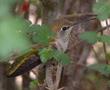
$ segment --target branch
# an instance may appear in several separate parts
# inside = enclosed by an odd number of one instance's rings
[[[63,67],[60,63],[59,65],[58,63],[57,68],[55,81],[54,82],[53,77],[52,73],[53,75],[52,71],[54,70],[53,67],[54,66],[47,66],[46,69],[46,79],[47,87],[45,87],[49,90],[60,90],[64,89],[64,87],[60,88],[59,89],[59,85],[61,80],[62,71]]]
[[[90,46],[89,45],[85,45],[85,46],[82,53],[80,58],[75,68],[74,74],[75,74],[74,78],[73,85],[74,88],[78,88],[79,86],[80,81],[83,76],[86,65],[85,66],[86,62],[86,61],[90,51]]]
[[[55,86],[55,90],[57,90],[59,86],[61,79],[61,78],[63,67],[61,64],[58,64],[56,73],[56,77]]]
[[[110,28],[110,25],[106,25],[108,26],[103,27],[96,31],[98,32],[102,32],[108,28]]]
[[[49,90],[54,90],[54,83],[52,77],[52,67],[48,65],[47,64],[46,71],[46,79],[47,87],[45,87]]]

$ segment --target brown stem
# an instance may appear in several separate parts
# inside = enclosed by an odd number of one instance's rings
[[[45,87],[49,90],[54,90],[54,84],[52,76],[52,67],[47,65],[46,70],[46,81],[47,87]]]
[[[106,29],[110,27],[110,25],[106,26],[102,28],[101,27],[98,31],[97,29],[97,32],[102,32],[106,30]]]
[[[103,47],[105,56],[106,64],[108,64],[108,60],[106,56],[107,54],[106,45],[107,44],[103,43]]]
[[[106,45],[103,41],[103,48],[105,57],[106,63],[107,65],[108,63],[108,61],[106,56],[107,54]],[[106,20],[106,26],[108,26],[108,22]],[[103,35],[103,31],[101,31],[101,35]]]
[[[89,45],[85,45],[85,46],[82,53],[80,58],[75,68],[74,75],[73,87],[75,90],[79,88],[79,85],[80,81],[84,74],[84,72],[86,68],[86,61],[90,51],[90,46]]]
[[[97,60],[99,61],[99,57],[93,46],[92,45],[92,50]]]
[[[58,63],[56,75],[55,88],[56,90],[60,87],[59,86],[61,80],[61,76],[63,67],[60,63],[59,65]]]

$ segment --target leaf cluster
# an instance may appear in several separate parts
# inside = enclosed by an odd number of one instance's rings
[[[88,68],[95,71],[99,72],[104,75],[107,76],[109,76],[110,74],[110,65],[104,64],[94,64],[88,67]]]
[[[85,41],[91,44],[95,44],[97,42],[101,42],[108,43],[109,45],[110,41],[110,36],[106,35],[102,35],[97,33],[98,32],[89,31],[87,32],[83,32],[85,33],[80,34],[80,38]]]
[[[108,0],[98,0],[98,2],[94,4],[93,9],[94,13],[97,14],[99,19],[101,20],[105,20],[109,18],[110,16],[110,1]]]
[[[56,60],[61,63],[65,65],[65,64],[69,64],[70,63],[70,59],[68,55],[60,51],[50,48],[44,48],[40,50],[39,54],[43,63],[46,63],[47,61],[52,59]]]
[[[53,60],[52,59],[56,60],[61,63],[64,64],[68,64],[70,60],[69,59],[68,55],[64,53],[53,48],[52,49],[51,41],[52,43],[55,37],[55,33],[51,30],[53,29],[48,25],[40,25],[42,26],[38,25],[34,25],[30,26],[30,27],[28,31],[29,34],[30,32],[32,36],[32,40],[33,42],[41,45],[45,47],[44,48],[40,48],[39,50],[39,54],[41,59],[43,63],[45,63],[49,60]]]

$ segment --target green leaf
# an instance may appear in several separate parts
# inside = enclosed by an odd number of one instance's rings
[[[63,52],[56,50],[54,52],[54,58],[59,62],[63,64],[69,64],[70,63],[70,59],[68,55]]]
[[[109,60],[110,60],[110,53],[107,53],[106,55],[106,59]]]
[[[93,10],[95,14],[97,14],[99,19],[102,20],[107,20],[105,19],[109,18],[110,14],[110,2],[107,0],[99,0],[95,5],[94,3]]]
[[[57,50],[55,50],[51,48],[44,48],[40,50],[39,54],[41,59],[43,63],[46,63],[47,61],[52,59],[52,58],[58,61],[59,63],[64,64],[69,64],[70,63],[70,59],[68,55],[64,53]]]
[[[44,48],[40,50],[39,54],[42,62],[45,63],[49,60],[51,60],[53,57],[54,53],[53,49],[49,48]]]
[[[40,25],[42,26],[38,25],[32,25],[30,28],[30,32],[31,30],[34,34],[35,33],[32,38],[33,38],[33,41],[40,44],[47,45],[48,45],[50,41],[54,36],[55,35],[52,31],[50,26],[48,25]]]
[[[98,38],[97,33],[96,32],[88,31],[89,32],[85,32],[81,34],[80,33],[80,38],[85,41],[91,44],[93,44],[97,42]]]
[[[106,76],[110,75],[110,65],[102,64],[94,64],[88,67],[93,70],[101,73],[102,74],[106,75]]]
[[[0,59],[1,57],[4,61],[4,58],[8,57],[14,53],[16,51],[20,52],[19,53],[23,52],[31,47],[31,45],[32,45],[30,41],[27,37],[26,33],[25,32],[25,28],[26,30],[28,26],[24,20],[18,17],[14,17],[12,18],[11,18],[4,20],[1,22],[0,23]]]
[[[101,35],[100,37],[99,35],[99,41],[106,43],[109,43],[110,45],[110,36],[105,35]]]
[[[38,87],[38,80],[33,80],[31,81],[29,86],[31,90],[33,90],[33,87],[34,89],[37,85]]]

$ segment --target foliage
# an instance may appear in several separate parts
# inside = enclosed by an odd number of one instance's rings
[[[80,33],[80,38],[83,40],[87,41],[88,43],[93,44],[97,42],[98,37],[96,32],[89,31],[91,32],[85,32],[81,34]]]
[[[8,18],[11,16],[13,16],[12,13],[13,9],[12,11],[13,7],[12,9],[13,6],[16,2],[20,4],[21,2],[22,4],[23,0],[0,0],[0,19],[1,19],[5,18],[3,19]]]
[[[12,52],[18,50],[22,51],[27,50],[29,49],[32,44],[29,37],[28,38],[26,34],[27,32],[33,36],[29,36],[32,37],[31,39],[34,44],[39,44],[45,47],[39,49],[39,54],[42,61],[44,63],[48,62],[48,60],[54,59],[63,64],[67,64],[70,63],[70,60],[68,55],[63,52],[53,49],[50,44],[53,39],[54,37],[55,39],[55,35],[52,31],[50,26],[48,25],[31,25],[22,18],[15,16],[13,17],[12,11],[11,10],[11,6],[17,1],[17,3],[22,4],[23,0],[4,0],[0,0],[0,38],[0,57],[9,57]],[[98,3],[94,4],[93,9],[94,12],[100,20],[105,20],[109,18],[110,16],[110,1],[108,0],[97,0],[97,2]],[[110,36],[104,35],[102,35],[96,32],[85,32],[80,35],[80,37],[81,39],[89,43],[90,44],[95,44],[96,42],[109,43],[110,43]],[[40,14],[42,14],[44,8],[46,12],[54,10],[55,5],[54,4],[51,0],[31,0],[29,1],[35,5],[40,5],[38,6],[37,7],[37,13],[39,9],[39,11],[38,16],[42,16]],[[98,72],[102,74],[102,75],[109,76],[110,74],[110,65],[102,64],[95,64],[88,67],[90,69]],[[30,84],[30,88],[32,89],[38,85],[38,81],[37,80],[33,80]],[[108,54],[106,55],[107,59],[110,59],[110,55]],[[96,78],[91,78],[95,81]],[[42,5],[44,7],[41,7],[41,3]]]
[[[44,48],[40,50],[39,54],[41,59],[43,63],[46,63],[47,61],[52,59],[54,54],[54,50],[51,48]]]
[[[18,0],[0,0],[0,61],[4,60],[2,61],[8,60],[3,58],[9,58],[11,54],[12,55],[15,51],[16,53],[16,51],[22,53],[20,52],[24,52],[26,49],[30,48],[31,44],[30,40],[28,39],[26,34],[25,31],[29,27],[29,23],[25,20],[24,19],[17,16],[13,14],[13,5],[17,2],[17,3],[21,3],[24,1],[22,0],[17,1],[19,2],[16,1]]]
[[[32,32],[33,33],[32,40],[33,42],[45,45],[48,45],[52,38],[54,38],[54,33],[52,31],[50,26],[48,25],[40,25],[42,26],[38,25],[32,25],[31,27],[30,25],[29,32]]]
[[[48,60],[52,59],[54,57],[55,59],[59,59],[58,61],[64,60],[62,62],[66,63],[68,58],[65,54],[58,51],[53,50],[53,49],[48,47],[51,45],[49,45],[51,41],[52,41],[54,37],[55,39],[55,35],[52,31],[50,26],[48,25],[30,25],[30,23],[28,23],[23,19],[20,18],[16,16],[13,16],[12,12],[11,12],[13,4],[17,1],[15,0],[16,1],[12,0],[4,0],[0,1],[0,10],[1,10],[0,14],[0,18],[4,19],[2,21],[1,19],[0,26],[0,51],[1,49],[0,53],[0,57],[4,57],[3,58],[7,56],[8,57],[10,56],[10,52],[12,55],[12,52],[19,50],[20,52],[26,50],[28,50],[30,47],[32,43],[31,43],[29,38],[28,38],[26,34],[27,32],[32,34],[32,36],[30,36],[32,41],[33,42],[44,46],[44,48],[41,48],[43,49],[39,51],[39,54],[42,60],[42,62],[46,62]],[[21,1],[23,0],[18,1],[19,4],[23,3]],[[54,53],[55,54],[57,55],[55,57]],[[8,15],[8,17],[5,16]],[[56,51],[57,53],[55,53]],[[63,58],[64,57],[66,58]]]
[[[69,64],[70,63],[70,59],[68,55],[60,51],[55,50],[54,52],[54,56],[53,57],[59,62],[63,64]]]
[[[40,57],[43,63],[45,63],[49,60],[54,59],[58,61],[63,64],[68,64],[70,60],[69,59],[68,55],[67,55],[62,52],[58,52],[60,51],[55,50],[52,48],[50,43],[52,42],[53,38],[55,38],[55,33],[52,31],[50,26],[48,25],[40,25],[42,26],[38,25],[34,25],[30,26],[30,27],[28,31],[30,31],[27,33],[32,33],[32,40],[33,42],[41,45],[45,47],[41,49],[40,48],[39,53]]]
[[[29,86],[31,90],[33,90],[34,87],[35,89],[38,84],[38,81],[37,80],[33,80],[31,81]]]
[[[8,57],[15,51],[21,52],[27,49],[31,46],[31,43],[27,37],[25,32],[24,31],[26,28],[27,30],[28,25],[29,24],[22,19],[23,18],[15,17],[10,18],[12,17],[9,18],[4,20],[0,22],[0,56],[2,59],[6,57]]]
[[[110,36],[105,35],[101,35],[99,39],[99,41],[110,44]]]
[[[50,48],[45,48],[41,49],[39,53],[42,61],[43,62],[45,63],[46,62],[49,60],[54,59],[63,64],[69,64],[70,63],[70,59],[68,55],[60,51]]]
[[[101,20],[105,20],[110,17],[110,1],[108,0],[98,0],[98,1],[95,5],[94,3],[93,10],[95,14],[97,14],[99,19]]]
[[[99,72],[104,75],[107,76],[109,76],[110,74],[110,65],[104,64],[94,64],[90,66],[89,67],[89,68],[95,71]]]
[[[100,42],[106,43],[110,43],[110,36],[106,35],[99,35],[98,33],[90,31],[86,32],[85,32],[81,34],[80,33],[80,38],[85,41],[91,44],[94,44],[99,41]]]
[[[101,20],[107,20],[110,16],[110,1],[108,0],[98,0],[93,6],[93,12],[96,14],[98,19]],[[97,42],[102,42],[103,44],[108,43],[106,44],[110,44],[110,36],[109,35],[105,35],[97,32],[93,32],[89,31],[90,32],[85,32],[81,34],[80,33],[80,38],[90,44],[95,44]],[[110,65],[107,64],[107,63],[105,64],[94,64],[88,67],[89,69],[94,71],[98,72],[103,75],[108,76],[110,75]],[[105,51],[104,55],[105,53],[105,61],[106,59],[109,60],[110,58],[110,57],[109,53]],[[104,62],[109,62],[110,61],[106,61]],[[106,48],[106,47],[107,46],[103,47]]]

